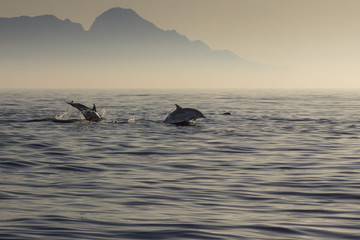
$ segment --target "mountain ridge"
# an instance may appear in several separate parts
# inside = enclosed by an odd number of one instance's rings
[[[2,45],[13,46],[12,53],[16,53],[18,48],[30,53],[33,49],[34,54],[42,53],[46,55],[42,48],[43,45],[48,46],[52,55],[58,49],[61,56],[67,51],[74,53],[74,51],[79,51],[78,56],[85,54],[87,58],[90,52],[94,52],[95,56],[102,51],[108,53],[112,51],[121,53],[125,57],[132,57],[142,51],[144,55],[148,54],[152,55],[156,58],[169,58],[172,54],[174,58],[213,58],[214,61],[216,57],[232,60],[243,60],[233,53],[227,50],[213,50],[203,42],[199,40],[191,41],[184,35],[179,34],[176,30],[164,30],[159,28],[154,24],[138,15],[133,9],[116,8],[112,8],[97,16],[88,31],[84,30],[83,26],[68,19],[62,20],[53,15],[49,14],[31,17],[27,16],[23,16],[11,18],[0,18],[0,33],[3,37]]]
[[[0,18],[0,34],[3,38],[0,42],[0,70],[4,79],[13,79],[14,83],[6,84],[11,87],[20,83],[24,86],[32,88],[50,85],[60,87],[91,87],[109,88],[126,86],[132,88],[172,88],[231,87],[234,83],[245,82],[252,85],[259,84],[259,74],[267,77],[269,72],[274,70],[270,67],[243,59],[228,50],[213,50],[203,42],[199,40],[193,41],[173,30],[164,30],[159,28],[154,24],[144,19],[131,9],[112,8],[97,17],[89,29],[85,30],[81,24],[73,22],[68,19],[62,20],[52,15],[44,15],[32,17],[26,16],[11,18]]]

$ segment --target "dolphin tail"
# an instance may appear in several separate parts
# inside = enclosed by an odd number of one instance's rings
[[[92,110],[96,112],[96,107],[94,103],[93,106]]]

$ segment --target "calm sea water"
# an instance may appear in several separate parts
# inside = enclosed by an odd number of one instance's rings
[[[75,90],[57,91],[0,90],[0,239],[360,239],[360,91],[198,91],[79,91]],[[183,127],[162,123],[168,113],[175,109],[175,103],[202,111],[208,118],[198,120],[197,126]],[[73,100],[90,106],[94,103],[107,120],[97,123],[86,122],[60,123],[48,120],[58,115],[64,119],[82,118],[76,110],[65,104],[63,100]]]

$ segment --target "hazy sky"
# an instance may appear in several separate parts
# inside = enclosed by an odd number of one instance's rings
[[[322,78],[314,87],[318,87],[326,83],[328,87],[360,87],[360,69],[358,65],[360,61],[360,1],[356,0],[19,0],[18,0],[0,0],[0,17],[13,17],[23,15],[33,16],[44,14],[53,14],[62,19],[68,18],[73,21],[80,23],[87,29],[98,15],[112,7],[132,8],[141,16],[163,29],[168,30],[173,29],[193,40],[201,40],[214,49],[229,49],[242,58],[261,63],[288,67],[303,75]]]

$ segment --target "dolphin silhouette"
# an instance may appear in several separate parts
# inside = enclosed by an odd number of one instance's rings
[[[80,111],[85,118],[86,120],[91,121],[98,121],[102,120],[102,118],[96,110],[96,108],[95,104],[93,104],[93,108],[91,110],[90,108],[79,103],[75,103],[73,101],[69,102],[65,102]]]
[[[195,109],[191,108],[183,108],[176,104],[176,110],[169,114],[165,120],[164,121],[165,123],[169,123],[177,125],[185,126],[194,125],[196,124],[195,120],[199,118],[206,118],[201,112]]]

